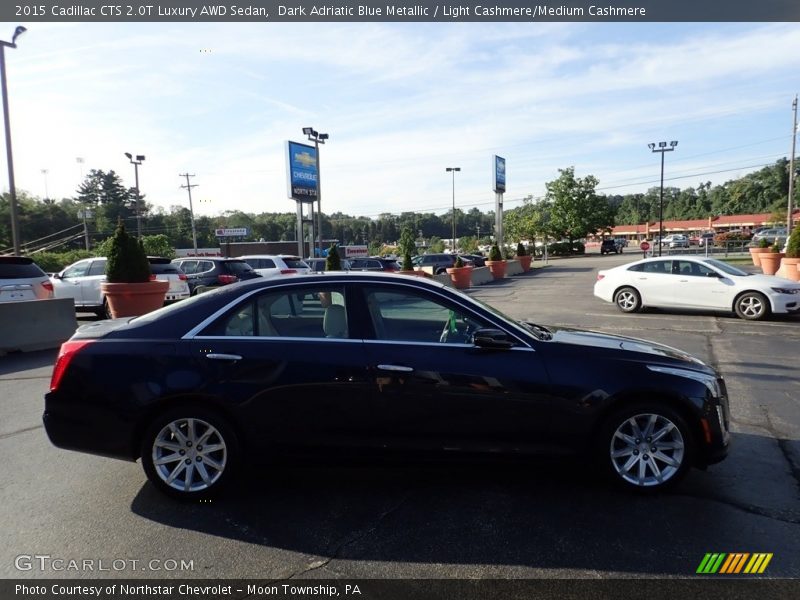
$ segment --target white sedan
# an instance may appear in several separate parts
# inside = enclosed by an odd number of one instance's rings
[[[772,313],[779,314],[800,312],[800,284],[787,279],[759,274],[749,274],[727,263],[710,258],[692,257],[671,258],[653,257],[606,270],[599,270],[594,288],[594,295],[606,301],[615,303],[621,311],[631,313],[647,307],[732,311],[741,318],[749,320],[763,319]]]

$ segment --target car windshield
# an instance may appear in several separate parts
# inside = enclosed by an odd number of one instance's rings
[[[722,261],[715,259],[706,259],[704,262],[708,264],[729,275],[738,276],[749,276],[750,274]]]

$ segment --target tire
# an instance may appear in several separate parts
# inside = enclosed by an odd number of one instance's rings
[[[642,307],[640,294],[634,288],[625,286],[617,291],[614,296],[614,301],[620,311],[627,313],[632,313],[640,311]]]
[[[435,271],[436,276],[437,275],[440,275],[446,273],[446,268],[440,268]]]
[[[112,319],[113,317],[110,310],[108,303],[107,298],[103,297],[103,305],[95,310],[95,314],[101,319]]]
[[[604,421],[594,450],[606,476],[616,485],[628,490],[651,493],[668,489],[678,484],[687,473],[693,463],[694,449],[694,436],[682,416],[669,407],[654,403],[643,403],[629,406],[615,413]]]
[[[182,407],[164,413],[153,421],[144,434],[141,449],[142,465],[149,480],[160,492],[180,500],[191,501],[216,495],[225,488],[233,477],[239,458],[239,447],[236,434],[228,422],[216,413],[202,408]]]
[[[763,294],[756,292],[747,292],[737,297],[734,303],[734,311],[738,317],[747,320],[761,320],[770,315],[770,307],[769,302]]]

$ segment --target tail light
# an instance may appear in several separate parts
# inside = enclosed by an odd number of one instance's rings
[[[151,281],[155,281],[157,279],[156,275],[151,273],[149,278],[150,280]]]
[[[50,386],[50,391],[54,391],[58,388],[63,377],[71,361],[79,351],[87,345],[93,342],[93,340],[80,340],[76,341],[68,341],[62,344],[53,371]]]
[[[44,289],[51,293],[54,291],[54,287],[51,281],[46,281],[41,284]]]
[[[188,281],[188,280],[187,276],[183,273],[180,273],[178,276],[180,281]]]
[[[218,275],[218,282],[223,285],[232,284],[238,281],[238,277],[234,275]]]
[[[598,273],[597,276],[597,281],[604,279],[605,275],[601,273]]]
[[[294,269],[281,269],[280,272],[282,274],[293,274],[298,272]]]

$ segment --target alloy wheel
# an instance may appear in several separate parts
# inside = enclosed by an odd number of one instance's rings
[[[617,427],[612,437],[609,449],[611,462],[618,476],[628,483],[640,487],[655,487],[663,485],[677,474],[684,462],[686,445],[679,427],[667,417],[653,413],[644,413],[629,417]]]
[[[157,475],[169,488],[186,493],[202,492],[209,489],[223,476],[228,460],[228,448],[220,431],[206,421],[195,418],[184,418],[174,420],[165,425],[155,437],[152,447],[152,464]]]

